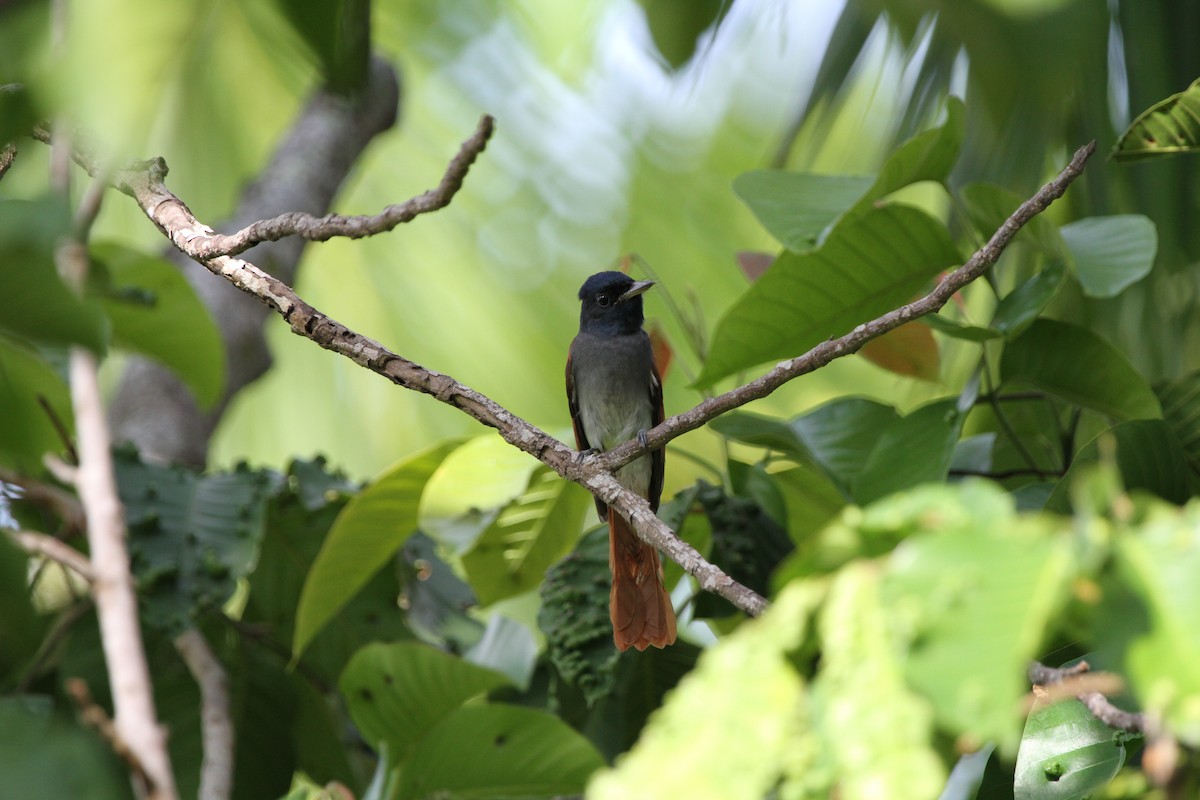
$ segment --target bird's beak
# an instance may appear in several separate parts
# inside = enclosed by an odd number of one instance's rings
[[[643,280],[635,283],[625,292],[618,298],[617,302],[620,303],[641,295],[653,286],[655,282],[651,280]]]

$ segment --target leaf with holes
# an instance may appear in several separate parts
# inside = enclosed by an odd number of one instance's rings
[[[1036,703],[1028,718],[1017,757],[1013,791],[1015,800],[1082,800],[1106,785],[1116,774],[1124,763],[1125,749],[1121,735],[1094,717],[1080,701],[1074,699],[1050,705]]]

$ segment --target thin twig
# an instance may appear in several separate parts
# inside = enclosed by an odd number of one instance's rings
[[[0,482],[20,488],[20,499],[49,510],[59,516],[63,521],[66,531],[82,533],[86,527],[86,520],[83,508],[75,495],[56,486],[29,478],[0,466]]]
[[[78,456],[72,439],[65,423],[44,395],[40,394],[36,398],[39,406],[46,415],[54,428],[63,446],[69,460],[73,464],[78,464]]]
[[[227,672],[215,655],[202,633],[197,628],[189,628],[176,638],[174,644],[200,688],[203,754],[197,800],[228,800],[232,793],[234,756],[234,728],[230,712],[229,681]]]
[[[1147,729],[1147,720],[1143,713],[1125,711],[1113,705],[1107,698],[1107,694],[1118,694],[1124,690],[1124,682],[1117,676],[1106,672],[1090,672],[1090,666],[1085,660],[1065,668],[1053,668],[1035,661],[1030,664],[1027,673],[1037,698],[1052,703],[1068,699],[1078,699],[1098,719],[1110,727],[1134,733],[1144,733]]]
[[[8,538],[27,553],[43,556],[69,569],[90,583],[94,582],[95,576],[91,563],[86,556],[58,539],[43,533],[24,530],[3,530]]]
[[[119,730],[102,707],[95,703],[85,682],[78,678],[69,678],[64,685],[67,693],[76,704],[82,722],[95,729],[108,744],[111,749],[130,771],[143,796],[153,796],[155,788],[154,782],[138,755],[123,738]]]
[[[14,162],[17,154],[17,149],[15,145],[10,142],[0,147],[0,179],[5,175]]]

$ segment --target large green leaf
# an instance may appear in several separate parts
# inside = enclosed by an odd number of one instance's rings
[[[1200,571],[1200,504],[1193,500],[1182,512],[1172,508],[1159,508],[1150,515],[1137,534],[1116,537],[1118,574],[1142,602],[1148,623],[1147,628],[1130,642],[1125,654],[1126,668],[1135,693],[1146,710],[1163,720],[1173,734],[1190,747],[1200,746],[1200,662],[1200,638],[1196,634],[1196,622],[1200,617],[1200,581],[1195,580]]]
[[[434,446],[394,465],[352,499],[336,520],[313,564],[300,596],[292,652],[298,657],[315,635],[368,581],[396,552],[417,527],[417,513],[423,490],[430,478],[447,456],[462,443],[458,440],[451,440]]]
[[[225,364],[224,349],[220,335],[208,311],[179,270],[167,261],[115,244],[92,245],[90,256],[102,266],[107,285],[102,287],[98,298],[112,325],[114,345],[150,356],[174,371],[189,387],[200,405],[207,407],[216,402],[223,388]]]
[[[959,255],[944,225],[921,211],[904,205],[873,207],[835,227],[820,248],[804,254],[786,253],[730,308],[717,327],[709,355],[695,384],[706,387],[733,373],[771,360],[797,356],[825,339],[847,333],[856,326],[911,300],[924,284],[941,271],[960,262]]]
[[[857,562],[840,571],[833,579],[819,618],[821,666],[813,685],[813,705],[818,711],[820,736],[838,779],[836,795],[851,798],[873,797],[884,786],[889,798],[919,800],[936,796],[945,781],[945,769],[930,742],[934,717],[928,703],[913,693],[905,683],[903,654],[894,646],[894,631],[881,595],[881,573],[867,562]]]
[[[788,422],[776,418],[743,411],[734,411],[718,417],[710,422],[709,426],[718,433],[730,439],[752,445],[777,450],[799,460],[807,460],[809,456],[803,443]]]
[[[845,499],[829,478],[817,468],[806,464],[801,464],[796,467],[770,474],[783,495],[787,512],[787,530],[790,539],[797,544],[807,540],[832,520],[845,504]]]
[[[1022,203],[1025,199],[1014,192],[993,184],[979,182],[966,185],[958,193],[977,232],[986,240],[990,238]],[[1044,215],[1038,215],[1029,220],[1017,234],[1016,241],[1030,244],[1043,254],[1054,257],[1062,256],[1063,244],[1054,224]]]
[[[1090,330],[1072,324],[1040,318],[1006,346],[1001,361],[1001,376],[1004,383],[1024,383],[1118,419],[1160,418],[1162,414],[1158,401],[1147,382],[1118,350]]]
[[[73,433],[73,420],[70,394],[65,382],[54,369],[33,351],[0,335],[0,408],[4,409],[0,424],[0,464],[27,475],[38,475],[43,471],[42,460],[47,453],[63,453],[66,447],[59,434],[50,415],[42,405],[43,401],[66,427],[67,436]]]
[[[604,764],[592,744],[560,719],[544,711],[507,705],[491,704],[459,708],[442,719],[412,748],[400,777],[399,800],[418,800],[440,798],[510,798],[516,800],[580,794],[591,775]]]
[[[611,769],[600,771],[588,786],[587,796],[596,800],[637,797],[674,798],[718,797],[727,800],[759,800],[789,777],[802,782],[808,769],[815,769],[821,756],[803,680],[790,657],[811,633],[810,619],[824,594],[824,587],[816,583],[798,582],[785,589],[763,616],[742,624],[734,633],[702,654],[694,670],[683,679],[647,725],[636,746]]]
[[[853,483],[852,493],[856,503],[866,504],[892,493],[927,482],[943,482],[947,475],[964,418],[956,409],[956,400],[950,399],[928,404],[908,414],[882,432]]]
[[[422,494],[417,520],[421,530],[457,554],[467,551],[487,528],[494,523],[501,510],[526,491],[533,475],[540,465],[536,459],[504,442],[499,436],[490,433],[472,439],[445,456],[443,461],[430,476]]]
[[[790,251],[804,252],[816,246],[823,231],[858,200],[874,183],[874,178],[865,176],[826,175],[769,170],[755,170],[738,176],[733,183],[734,191],[755,215],[764,228]]]
[[[273,473],[240,468],[231,472],[202,475],[177,466],[165,467],[141,462],[131,451],[121,450],[114,457],[118,486],[129,530],[129,552],[147,622],[176,633],[192,625],[198,612],[221,606],[233,593],[238,581],[253,569],[262,535],[267,498],[278,489],[280,477]]]
[[[812,456],[838,486],[850,497],[854,486],[882,434],[900,419],[894,408],[865,398],[848,397],[834,400],[793,420],[791,426]]]
[[[1188,464],[1187,456],[1168,424],[1162,420],[1133,420],[1118,424],[1102,432],[1079,449],[1066,473],[1058,482],[1046,503],[1046,509],[1066,514],[1071,512],[1071,494],[1082,473],[1093,468],[1103,452],[1109,457],[1114,456],[1124,489],[1148,491],[1171,502],[1182,504],[1193,494],[1194,478]],[[1107,440],[1116,452],[1109,455],[1109,449],[1100,445]]]
[[[1061,235],[1073,259],[1076,274],[1087,296],[1102,298],[1114,297],[1130,285],[1144,278],[1152,269],[1157,249],[1157,230],[1153,222],[1145,216],[1132,214],[1101,217],[1089,217],[1061,227]]]
[[[68,234],[70,223],[69,211],[59,199],[47,196],[36,200],[0,200],[0,333],[7,332],[29,340],[55,345],[78,344],[102,354],[106,346],[107,328],[103,313],[95,302],[84,300],[63,281],[56,268],[54,253],[58,240]]]
[[[1113,154],[1118,160],[1129,160],[1194,151],[1200,148],[1200,78],[1185,90],[1155,104],[1138,116],[1116,143]]]
[[[562,479],[548,467],[538,467],[525,492],[508,505],[462,557],[462,563],[481,606],[531,590],[540,584],[548,567],[568,552],[576,540],[586,514],[594,506],[589,493],[577,484]]]
[[[1014,790],[1015,800],[1080,800],[1091,797],[1114,777],[1124,763],[1125,750],[1121,736],[1090,713],[1082,702],[1073,699],[1049,705],[1036,703],[1027,721],[1017,757]]]
[[[1045,630],[1065,601],[1074,566],[1070,542],[1054,535],[1054,518],[1017,517],[1008,496],[993,485],[972,481],[956,487],[928,488],[888,503],[894,526],[915,530],[891,557],[885,588],[886,605],[895,613],[894,629],[907,630],[911,636],[906,670],[909,683],[929,699],[942,726],[954,734],[969,734],[977,741],[996,740],[1003,752],[1014,753],[1020,725],[1018,701],[1026,690],[1025,667],[1038,651]]]
[[[424,644],[404,642],[391,644],[376,642],[364,647],[354,655],[339,680],[339,688],[346,701],[351,717],[368,743],[377,748],[381,742],[386,742],[389,754],[398,761],[405,759],[413,747],[438,723],[469,700],[508,683],[505,677]]]

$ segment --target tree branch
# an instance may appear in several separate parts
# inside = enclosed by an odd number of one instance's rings
[[[297,335],[303,336],[408,389],[428,394],[496,430],[507,442],[539,459],[564,477],[582,485],[629,520],[639,535],[697,578],[702,588],[720,595],[753,616],[765,609],[766,599],[736,582],[676,536],[653,514],[645,500],[620,486],[611,471],[726,412],[767,395],[786,382],[860,349],[865,343],[917,317],[936,311],[961,289],[991,267],[1022,226],[1055,201],[1080,174],[1095,148],[1094,142],[1080,149],[1059,175],[1018,208],[983,247],[961,267],[947,275],[929,295],[861,325],[844,336],[824,342],[802,356],[783,363],[760,378],[670,418],[647,433],[645,448],[635,439],[603,454],[584,456],[454,378],[424,368],[330,318],[303,301],[289,286],[247,261],[224,255],[209,257],[213,235],[163,183],[166,169],[161,159],[117,173],[116,184],[135,199],[147,215],[178,249],[277,312]]]
[[[71,570],[90,583],[94,582],[95,574],[91,564],[83,554],[56,538],[43,533],[23,530],[3,530],[12,542],[29,554],[43,556]]]
[[[232,793],[234,761],[234,727],[230,711],[228,673],[214,654],[202,633],[197,628],[189,628],[176,638],[174,644],[200,688],[201,698],[201,727],[203,742],[203,756],[197,800],[228,800]]]
[[[1051,703],[1067,699],[1078,699],[1096,718],[1110,727],[1134,733],[1144,733],[1148,729],[1144,713],[1128,712],[1113,705],[1106,695],[1120,693],[1125,688],[1120,678],[1110,673],[1090,672],[1090,666],[1085,660],[1065,668],[1053,668],[1035,661],[1028,667],[1028,675],[1036,693],[1040,693]]]

